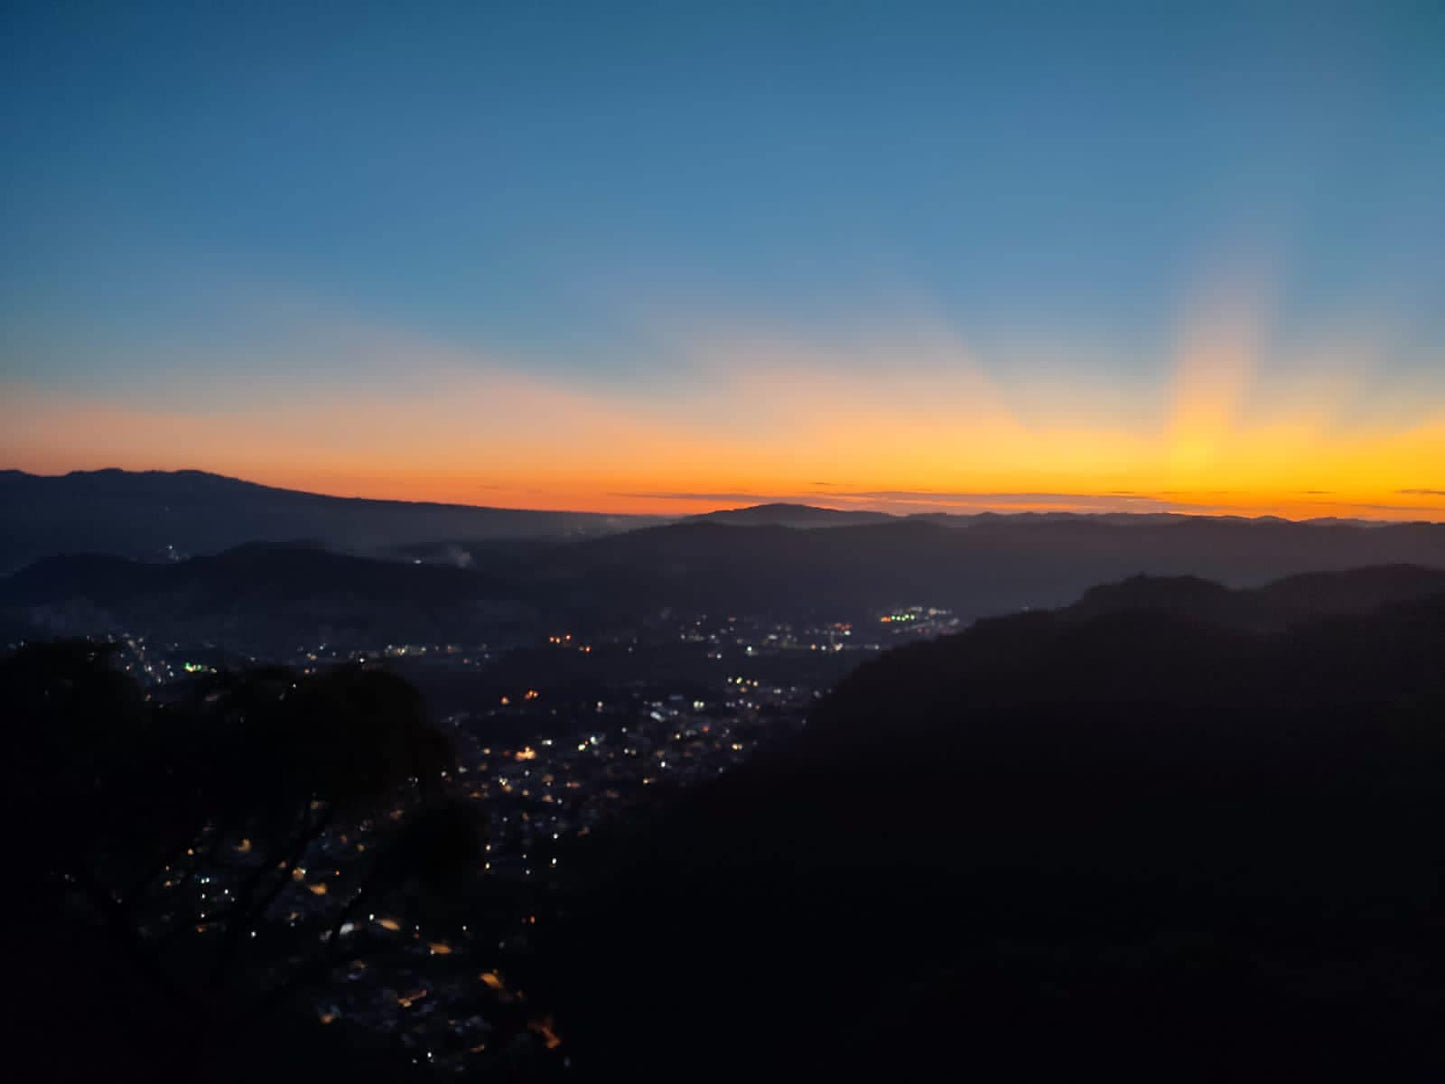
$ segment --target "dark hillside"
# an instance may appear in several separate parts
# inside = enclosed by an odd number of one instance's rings
[[[1445,864],[1438,833],[1445,802],[1445,597],[1396,599],[1403,572],[1371,570],[1306,585],[1280,583],[1260,592],[1242,622],[1138,608],[1028,615],[983,623],[961,635],[892,652],[844,680],[790,747],[706,788],[622,852],[612,894],[588,907],[557,944],[568,964],[573,1034],[606,1071],[644,1077],[754,1069],[916,1078],[935,1065],[988,1078],[1090,1067],[1135,1079],[1210,1079],[1346,1067],[1409,1075],[1445,1065],[1436,1014],[1445,1002],[1445,941],[1439,919]],[[1228,595],[1191,581],[1160,585],[1188,610]],[[1272,599],[1289,604],[1269,634],[1251,631]],[[1295,621],[1302,592],[1315,616]],[[1362,598],[1378,589],[1380,605],[1363,613]]]
[[[0,610],[26,616],[32,627],[66,635],[123,629],[179,641],[213,641],[234,647],[329,642],[373,646],[390,642],[441,642],[479,637],[499,622],[529,619],[530,608],[516,601],[512,586],[489,574],[450,566],[392,562],[338,554],[312,547],[253,544],[215,555],[160,565],[89,554],[46,559],[0,581]]]
[[[454,539],[559,538],[604,533],[653,522],[656,518],[506,509],[432,503],[344,498],[266,486],[195,470],[134,472],[113,469],[44,476],[12,470],[0,471],[0,574],[59,553],[92,552],[146,559],[213,553],[253,541],[282,542],[311,539],[333,548],[361,552],[380,552],[396,547]]]

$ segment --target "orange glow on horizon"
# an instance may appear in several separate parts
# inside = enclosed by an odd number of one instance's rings
[[[560,511],[677,515],[777,501],[895,512],[1151,511],[1445,521],[1445,403],[1429,373],[1380,389],[1369,380],[1379,352],[1368,344],[1260,362],[1263,319],[1247,289],[1197,304],[1182,323],[1169,380],[1108,383],[1075,370],[1011,384],[982,365],[949,333],[922,323],[886,341],[828,347],[788,340],[716,339],[678,348],[685,379],[667,388],[594,386],[402,344],[391,346],[407,363],[369,370],[366,379],[311,391],[239,384],[206,397],[204,408],[153,408],[0,381],[0,465],[49,474],[108,467],[142,470],[202,469],[274,486],[342,496]]]
[[[877,510],[901,515],[926,512],[1170,512],[1215,515],[1272,516],[1293,519],[1340,517],[1401,521],[1445,521],[1445,491],[1370,481],[1373,463],[1385,469],[1406,461],[1430,462],[1412,451],[1418,446],[1445,457],[1445,440],[1436,434],[1397,442],[1382,441],[1372,449],[1375,458],[1339,451],[1316,462],[1317,468],[1335,462],[1336,470],[1293,468],[1287,462],[1257,475],[1202,469],[1183,476],[1159,470],[1142,477],[1108,476],[1100,486],[1079,486],[1076,478],[989,475],[972,484],[950,471],[921,472],[850,486],[822,486],[798,477],[757,475],[716,479],[634,474],[611,476],[543,472],[484,484],[452,471],[401,472],[393,467],[358,465],[351,470],[263,469],[212,461],[183,463],[116,457],[83,461],[22,461],[18,467],[45,475],[116,466],[133,470],[204,469],[266,485],[344,497],[550,511],[676,516],[776,502],[800,503],[845,510]],[[1266,447],[1279,438],[1263,433],[1244,447]],[[1305,474],[1314,485],[1288,483]],[[1232,458],[1250,460],[1243,449]]]

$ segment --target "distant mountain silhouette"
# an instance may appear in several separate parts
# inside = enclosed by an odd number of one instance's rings
[[[788,607],[824,604],[840,583],[877,605],[936,596],[973,613],[1062,604],[1089,584],[1135,573],[1203,575],[1239,585],[1308,570],[1330,570],[1382,563],[1445,564],[1445,524],[1374,524],[1151,514],[996,513],[899,515],[788,504],[768,504],[699,515],[673,523],[666,517],[568,513],[333,497],[265,486],[198,471],[146,472],[104,470],[45,477],[11,470],[0,473],[0,575],[47,556],[90,552],[153,561],[216,553],[250,542],[308,542],[343,552],[458,564],[548,565],[549,575],[564,580],[603,561],[620,572],[662,556],[665,567],[657,578],[671,604],[725,605],[734,583],[692,590],[690,568],[751,573],[738,587],[754,582]],[[660,525],[665,533],[594,551],[568,544]],[[699,528],[750,527],[751,533],[710,534]],[[777,534],[785,528],[817,536],[805,541]],[[930,536],[929,529],[948,529],[952,538]],[[784,583],[781,597],[770,585]]]
[[[823,701],[798,739],[686,797],[646,831],[621,837],[596,859],[609,887],[553,936],[558,998],[578,1059],[626,1079],[664,1079],[680,1063],[719,1080],[761,1064],[777,1077],[804,1071],[819,1078],[935,1079],[937,1066],[986,1079],[1026,1079],[1087,1067],[1111,1079],[1262,1079],[1282,1071],[1353,1071],[1384,1064],[1396,1079],[1424,1079],[1445,1065],[1437,1012],[1445,999],[1445,866],[1437,827],[1445,808],[1445,599],[1438,571],[1392,568],[1292,579],[1243,593],[1197,580],[1138,580],[1089,592],[1076,608],[982,621],[966,633],[893,651],[853,672]],[[647,1021],[647,1041],[618,1042],[634,1021]]]
[[[736,509],[721,510],[690,517],[689,521],[701,521],[737,526],[777,526],[804,529],[857,525],[886,522],[895,518],[887,513],[870,511],[842,510],[799,504],[771,503]]]
[[[655,522],[657,518],[517,510],[430,503],[341,498],[265,486],[200,471],[134,472],[112,469],[47,476],[0,470],[0,571],[12,570],[44,556],[87,551],[156,560],[173,551],[185,555],[217,552],[246,542],[315,540],[337,549],[368,552],[423,542],[528,537],[561,537],[597,534]]]
[[[425,543],[399,551],[423,556],[380,562],[295,544],[255,544],[178,562],[146,563],[101,556],[51,558],[0,581],[0,628],[13,629],[32,621],[51,631],[77,633],[119,626],[138,632],[167,630],[216,641],[293,628],[308,638],[318,627],[383,630],[387,640],[430,632],[450,638],[479,638],[500,613],[546,614],[585,627],[600,621],[635,621],[668,608],[705,613],[769,613],[786,620],[816,617],[854,620],[903,604],[949,608],[965,619],[1070,603],[1091,584],[1135,576],[1203,576],[1236,587],[1251,587],[1287,575],[1375,565],[1445,566],[1445,525],[1415,524],[1367,527],[1212,519],[1122,521],[992,517],[950,528],[917,518],[888,518],[878,523],[807,529],[765,524],[744,528],[704,518],[581,539],[499,539],[461,545]],[[1118,586],[1085,604],[1117,608],[1134,595],[1143,609],[1160,586]],[[1219,614],[1207,608],[1210,587],[1197,587],[1201,617],[1219,617],[1240,602],[1221,595]],[[1337,589],[1306,580],[1288,588],[1306,606],[1313,591]],[[1164,597],[1177,610],[1181,585]]]
[[[1090,585],[1136,574],[1204,576],[1234,586],[1253,586],[1290,574],[1385,564],[1411,564],[1445,568],[1445,524],[1408,524],[1365,527],[1219,518],[1113,519],[989,516],[962,526],[943,526],[922,518],[890,518],[878,523],[807,530],[764,524],[744,529],[704,517],[554,548],[545,561],[555,582],[571,582],[599,603],[626,607],[639,601],[712,611],[849,611],[906,604],[937,605],[970,617],[1069,603]]]

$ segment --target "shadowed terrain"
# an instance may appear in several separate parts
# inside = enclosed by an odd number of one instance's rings
[[[111,469],[42,477],[15,470],[0,471],[0,571],[8,571],[48,555],[79,552],[111,554],[154,560],[178,554],[212,553],[246,543],[312,540],[336,549],[372,552],[399,546],[450,539],[545,538],[602,533],[657,521],[654,517],[548,512],[415,502],[341,498],[272,487],[194,470],[133,472]]]
[[[1238,593],[1202,581],[1141,579],[1091,591],[1071,609],[986,621],[959,635],[892,651],[843,680],[793,742],[684,799],[669,817],[618,842],[604,862],[611,888],[578,904],[553,944],[574,1038],[599,1070],[649,1079],[755,1071],[919,1077],[940,1066],[960,1075],[1098,1069],[1137,1078],[1200,1078],[1346,1067],[1411,1076],[1445,1064],[1437,1023],[1445,992],[1439,827],[1445,804],[1445,576],[1398,567],[1290,580]]]
[[[206,475],[127,475],[120,471],[42,480],[12,472],[0,493],[13,502],[40,483],[66,483],[70,494],[96,489],[96,503],[64,505],[87,523],[119,523],[121,527],[63,533],[67,546],[0,581],[0,621],[8,629],[66,636],[115,629],[167,638],[258,644],[373,641],[490,641],[512,628],[537,629],[548,619],[579,627],[639,620],[663,610],[853,621],[899,606],[943,607],[964,619],[1066,604],[1091,585],[1139,574],[1205,577],[1236,588],[1295,574],[1400,563],[1445,568],[1445,524],[1372,525],[1218,517],[1036,515],[904,518],[794,506],[762,506],[664,524],[604,517],[572,521],[558,514],[346,501],[269,489]],[[179,560],[139,561],[121,540],[133,520],[151,530],[170,523],[178,537],[208,537],[221,551]],[[29,513],[7,519],[7,547],[35,544]],[[138,487],[152,494],[115,520],[110,510],[122,491]],[[225,549],[231,534],[261,541]],[[46,499],[37,498],[36,522],[45,522]],[[468,537],[456,517],[473,516]],[[307,535],[317,542],[273,541]],[[171,501],[163,515],[150,505]]]

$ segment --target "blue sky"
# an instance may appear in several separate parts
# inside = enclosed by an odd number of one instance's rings
[[[0,365],[14,395],[186,412],[216,411],[218,387],[230,403],[318,395],[330,380],[366,369],[353,344],[380,336],[577,391],[695,410],[709,387],[698,356],[723,366],[750,342],[785,340],[839,368],[895,364],[906,379],[916,344],[944,327],[1025,419],[1048,417],[1058,399],[1080,402],[1078,423],[1146,427],[1177,370],[1180,329],[1219,283],[1247,283],[1263,310],[1252,388],[1338,342],[1358,343],[1378,405],[1370,424],[1430,425],[1445,401],[1445,7],[1439,4],[687,4],[8,4],[0,51]],[[1335,411],[1345,429],[1363,396]],[[398,376],[372,368],[378,388]]]

